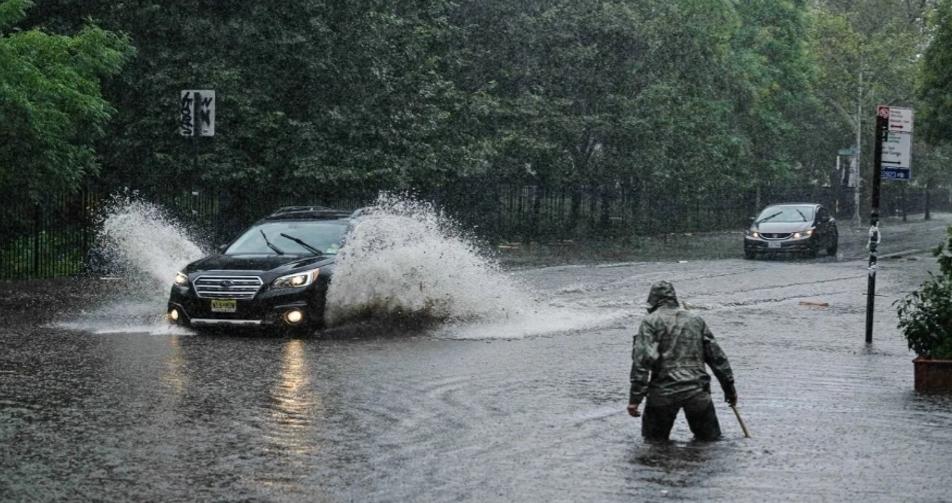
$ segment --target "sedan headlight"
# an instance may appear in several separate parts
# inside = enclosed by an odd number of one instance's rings
[[[747,231],[747,235],[755,238],[761,237],[760,236],[759,232],[748,229]]]
[[[185,274],[181,272],[177,272],[174,281],[175,284],[179,286],[187,286],[188,284],[188,276]]]
[[[319,267],[311,270],[296,273],[279,277],[273,281],[272,288],[280,289],[281,288],[302,288],[310,285],[317,279],[319,272]]]
[[[800,239],[807,238],[811,237],[813,233],[813,229],[809,229],[804,231],[794,233],[793,236],[794,239]]]

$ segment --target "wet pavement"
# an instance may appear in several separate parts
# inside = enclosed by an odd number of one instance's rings
[[[91,329],[79,323],[35,323],[29,317],[41,308],[5,313],[0,340],[0,500],[275,501],[726,501],[949,501],[952,497],[952,397],[914,393],[912,357],[895,327],[893,300],[916,287],[935,263],[922,255],[883,261],[879,276],[874,345],[864,345],[866,266],[862,260],[646,262],[522,269],[513,275],[547,307],[592,317],[589,326],[517,337],[494,325],[459,327],[466,340],[456,338],[457,327],[420,329],[362,322],[306,339],[237,335],[206,336],[117,325],[116,329]],[[681,415],[668,445],[644,445],[639,422],[625,414],[631,338],[651,281],[672,280],[683,301],[706,318],[734,366],[742,414],[754,438],[745,440],[719,390],[714,393],[725,440],[712,444],[694,443]],[[84,320],[110,289],[100,282],[61,285],[82,295],[57,321]],[[55,287],[39,305],[57,302]]]

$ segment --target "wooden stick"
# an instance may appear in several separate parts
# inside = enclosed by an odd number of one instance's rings
[[[737,406],[732,405],[731,407],[741,427],[746,438],[751,438],[750,434],[736,407]]]

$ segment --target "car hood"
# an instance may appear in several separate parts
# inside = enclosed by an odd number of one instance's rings
[[[768,222],[754,223],[751,228],[752,230],[763,233],[791,233],[806,230],[812,227],[812,222]]]
[[[213,270],[230,271],[256,271],[280,273],[311,266],[320,267],[334,263],[336,257],[332,256],[269,255],[212,255],[199,260],[188,265],[184,272],[189,273]]]

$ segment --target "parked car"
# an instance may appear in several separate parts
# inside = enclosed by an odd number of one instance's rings
[[[820,204],[812,203],[788,203],[768,206],[756,217],[752,218],[750,228],[745,232],[744,247],[745,258],[752,259],[762,253],[802,253],[814,258],[822,248],[829,256],[835,256],[838,248],[838,231],[835,220],[827,209]]]
[[[168,319],[173,323],[201,329],[231,327],[271,327],[286,331],[308,331],[323,327],[326,293],[333,273],[336,256],[353,221],[351,212],[312,206],[283,207],[251,226],[231,242],[219,248],[219,252],[189,264],[174,277],[167,308]]]

